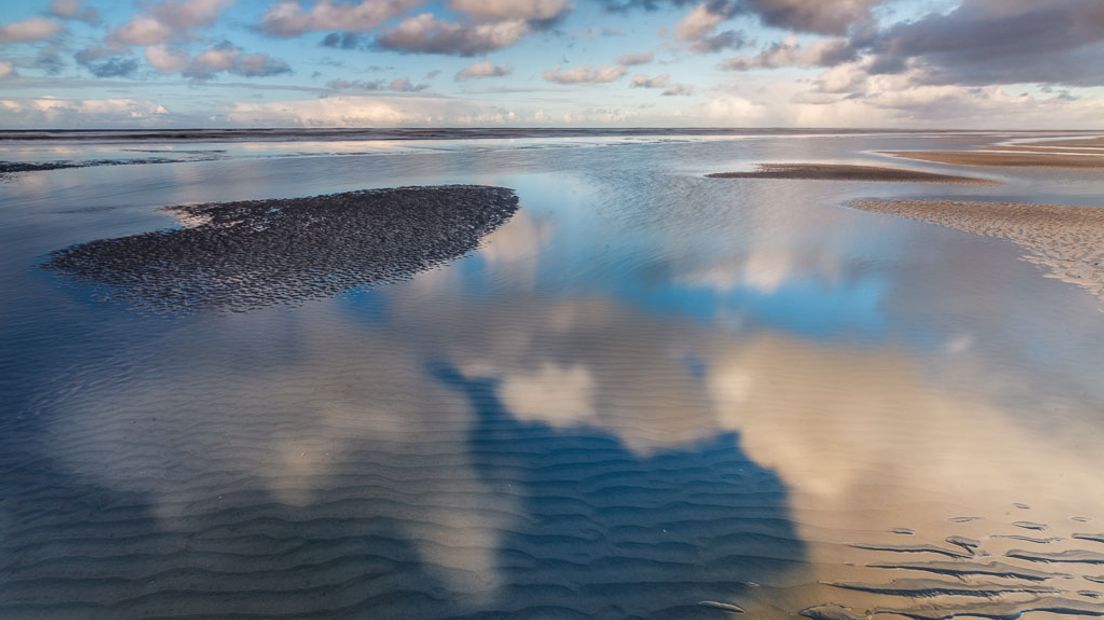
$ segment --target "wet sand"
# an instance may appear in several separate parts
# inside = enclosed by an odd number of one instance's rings
[[[190,205],[167,208],[185,227],[91,242],[54,252],[44,266],[88,282],[107,286],[106,297],[120,299],[146,311],[167,312],[201,309],[243,311],[279,303],[296,303],[307,299],[330,296],[359,285],[396,281],[474,250],[482,238],[509,219],[517,209],[518,199],[512,190],[496,187],[456,185],[369,190],[301,198]]]
[[[1016,152],[1006,151],[895,151],[885,153],[897,157],[930,162],[957,165],[999,167],[1046,167],[1087,169],[1104,168],[1104,157],[1091,154],[1082,155],[1044,152],[1032,149],[1026,152],[1020,149]]]
[[[888,155],[909,159],[954,165],[1000,167],[1043,167],[1085,169],[1104,168],[1104,137],[1097,136],[1084,138],[1058,138],[1043,140],[995,144],[971,151],[886,151]]]
[[[1046,268],[1050,277],[1086,288],[1093,294],[1104,299],[1104,209],[1081,207],[1000,202],[937,200],[860,200],[850,205],[862,210],[896,215],[980,235],[1009,240],[1025,250],[1024,260]]]
[[[998,185],[1002,183],[984,179],[888,167],[836,164],[819,164],[760,164],[757,170],[746,172],[730,172],[709,174],[708,177],[725,179],[746,178],[803,180],[859,181],[890,182],[916,182],[966,184]]]

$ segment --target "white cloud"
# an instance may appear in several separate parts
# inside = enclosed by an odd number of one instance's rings
[[[144,53],[147,62],[157,70],[163,73],[170,73],[182,71],[187,67],[191,60],[188,54],[182,51],[174,49],[162,44],[163,45],[153,45],[145,48]]]
[[[692,85],[684,84],[672,84],[663,91],[662,95],[667,96],[689,96],[694,94],[696,88]]]
[[[100,19],[98,12],[95,8],[84,6],[82,0],[54,0],[49,10],[50,15],[63,19],[68,19],[82,21],[91,24],[98,24]]]
[[[0,26],[0,43],[16,43],[42,40],[61,32],[62,26],[58,22],[46,18],[34,17]]]
[[[619,57],[616,63],[623,66],[635,66],[649,63],[653,61],[655,55],[651,52],[635,52],[625,54]]]
[[[457,72],[455,77],[457,80],[476,79],[505,76],[510,74],[514,70],[510,67],[497,65],[486,59],[484,59]]]
[[[129,45],[154,45],[173,38],[173,31],[156,19],[148,16],[137,16],[109,35],[109,41],[114,44]]]
[[[9,62],[0,60],[0,79],[4,79],[9,77],[13,77],[18,75],[15,71],[12,64]]]
[[[727,19],[728,15],[714,11],[710,3],[702,3],[693,8],[676,26],[675,33],[678,38],[685,41],[696,41],[710,34],[714,28]]]
[[[630,83],[630,87],[647,88],[663,88],[667,87],[671,77],[667,73],[650,78],[643,74],[638,74],[633,77]]]
[[[547,81],[563,84],[596,83],[606,83],[614,81],[622,77],[625,73],[625,67],[618,65],[605,66],[594,68],[586,65],[565,70],[559,67],[543,72],[542,77]]]
[[[742,32],[731,30],[715,33],[717,26],[726,21],[738,10],[738,5],[732,2],[723,2],[713,1],[700,4],[693,8],[675,27],[676,38],[689,44],[690,50],[699,53],[708,53],[717,52],[727,48],[740,48],[746,43]]]
[[[424,0],[363,0],[356,4],[336,3],[330,0],[320,0],[306,11],[298,0],[286,0],[273,5],[262,15],[261,28],[267,34],[280,37],[296,37],[306,32],[333,30],[347,32],[366,32],[375,28],[385,21],[399,16],[407,11],[424,3]]]

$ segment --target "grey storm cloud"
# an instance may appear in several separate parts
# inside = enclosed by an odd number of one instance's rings
[[[894,25],[868,41],[856,41],[854,45],[867,47],[873,56],[871,73],[896,73],[911,67],[923,68],[930,82],[974,85],[1042,82],[1084,86],[1104,84],[1104,0],[964,0],[958,8],[948,14],[931,14],[918,20]]]
[[[119,77],[126,77],[134,74],[138,69],[139,63],[135,58],[115,57],[99,63],[89,63],[84,65],[94,76],[102,78]]]
[[[138,71],[139,63],[135,58],[116,55],[116,51],[102,46],[82,49],[74,54],[74,60],[80,65],[84,67],[96,77],[106,78],[113,77],[129,77]]]

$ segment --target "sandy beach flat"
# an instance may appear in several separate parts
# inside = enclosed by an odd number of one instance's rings
[[[1104,158],[1094,154],[1077,155],[1077,154],[1042,152],[1034,148],[1031,152],[956,151],[897,151],[885,153],[897,157],[930,162],[959,165],[999,167],[1048,167],[1071,168],[1104,168]]]
[[[741,178],[854,181],[912,182],[1000,185],[999,182],[984,179],[896,168],[858,165],[788,163],[786,164],[760,164],[756,171],[715,173],[706,175],[711,178],[732,179]]]
[[[1025,250],[1024,259],[1048,269],[1051,277],[1086,288],[1096,296],[1104,298],[1104,209],[1083,207],[1017,203],[941,200],[861,200],[850,204],[857,209],[896,215],[985,236],[1007,239]]]

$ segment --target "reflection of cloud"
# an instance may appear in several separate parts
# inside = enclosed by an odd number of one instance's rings
[[[51,451],[73,474],[118,493],[148,496],[162,529],[198,537],[220,535],[228,523],[243,533],[227,538],[227,545],[247,545],[251,533],[267,520],[301,522],[305,532],[316,532],[312,519],[328,524],[326,538],[363,537],[382,549],[392,549],[402,541],[413,545],[422,565],[395,568],[398,572],[421,568],[454,592],[480,597],[494,593],[498,534],[511,528],[513,497],[492,491],[478,475],[464,446],[472,414],[463,399],[425,377],[421,361],[403,346],[403,337],[375,334],[371,347],[363,346],[362,333],[326,314],[302,315],[269,326],[274,333],[293,334],[295,353],[279,362],[254,358],[251,371],[239,365],[259,352],[249,349],[252,315],[209,326],[227,346],[211,348],[185,335],[162,344],[180,353],[96,400],[62,397],[56,406],[66,414],[54,421]],[[304,572],[291,568],[266,576],[266,589],[296,591]],[[228,363],[236,368],[233,385],[222,381]],[[427,459],[426,446],[438,446],[438,455]]]
[[[523,371],[505,374],[500,390],[505,405],[518,419],[543,421],[555,426],[583,423],[594,414],[593,393],[594,379],[584,366],[561,367],[545,363],[534,371]]]
[[[680,278],[683,282],[706,286],[718,292],[730,292],[740,287],[746,287],[765,294],[773,293],[788,280],[800,273],[792,263],[790,252],[780,249],[754,250],[741,260],[712,264],[700,269],[691,271]]]

